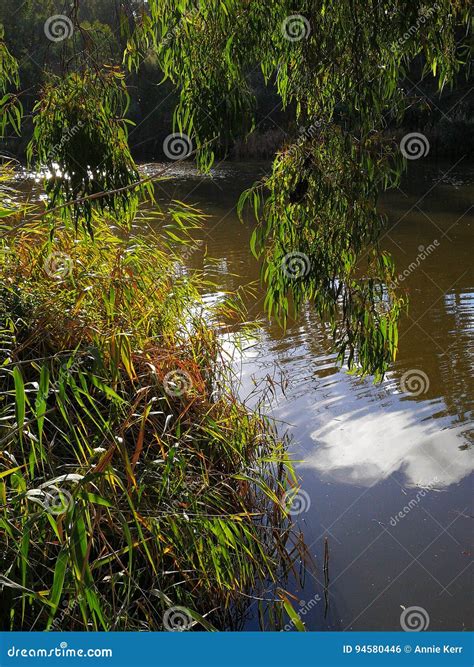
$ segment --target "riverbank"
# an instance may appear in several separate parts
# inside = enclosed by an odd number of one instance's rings
[[[157,210],[135,221],[146,234],[137,239],[131,228],[103,218],[94,221],[94,240],[57,226],[52,239],[43,221],[29,223],[12,233],[4,225],[0,258],[1,369],[0,540],[0,628],[7,630],[157,630],[234,628],[264,581],[270,588],[282,585],[296,552],[287,510],[296,480],[283,443],[259,409],[249,410],[236,399],[232,378],[217,334],[219,322],[241,318],[238,302],[230,298],[204,310],[200,296],[206,283],[200,273],[183,272],[180,254],[195,251],[189,233],[203,222],[199,211],[177,204],[165,215]],[[276,596],[276,603],[267,605],[276,623],[285,616],[283,597]],[[151,218],[166,230],[159,235],[148,226]]]

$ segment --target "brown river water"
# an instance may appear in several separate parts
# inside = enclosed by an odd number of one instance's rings
[[[264,289],[259,284],[259,267],[248,248],[253,221],[239,222],[235,208],[239,194],[269,168],[264,164],[226,163],[214,168],[211,178],[199,176],[191,165],[180,163],[169,170],[169,181],[157,186],[158,199],[177,198],[197,205],[210,216],[200,234],[212,263],[201,249],[186,260],[191,268],[205,268],[218,287],[210,299],[219,298],[220,293],[253,283],[257,285],[256,295],[247,297],[248,319],[260,320],[260,337],[235,360],[241,379],[241,395],[253,403],[252,391],[267,375],[287,383],[286,389],[267,399],[266,412],[281,422],[280,428],[291,436],[290,451],[296,460],[302,487],[293,511],[316,565],[306,573],[304,586],[290,582],[302,619],[309,630],[400,630],[403,608],[419,607],[431,630],[460,630],[471,627],[472,573],[472,511],[474,348],[474,208],[474,165],[413,164],[399,189],[384,196],[380,206],[389,218],[382,244],[395,256],[401,284],[409,290],[410,310],[400,326],[399,359],[382,384],[375,387],[370,379],[359,380],[336,367],[326,332],[309,307],[297,321],[291,321],[286,331],[267,319],[263,310]],[[329,546],[329,607],[325,614],[323,560],[325,537]],[[258,621],[251,613],[246,628],[258,629]],[[163,165],[143,165],[146,173],[158,171]]]
[[[280,422],[280,430],[292,437],[289,446],[302,484],[293,512],[315,564],[307,570],[303,586],[293,580],[286,584],[300,602],[296,606],[308,630],[400,630],[403,609],[417,607],[431,630],[464,630],[472,627],[472,524],[474,344],[474,165],[412,164],[399,190],[384,195],[380,206],[389,218],[382,245],[393,254],[402,283],[409,291],[410,307],[400,326],[398,361],[382,383],[375,387],[370,378],[361,380],[336,367],[326,331],[309,306],[297,321],[291,320],[286,331],[267,319],[263,309],[264,289],[259,283],[259,267],[248,247],[254,221],[239,222],[235,211],[239,194],[269,169],[269,164],[225,163],[216,167],[209,178],[199,175],[190,163],[167,165],[168,180],[157,185],[156,194],[161,204],[173,197],[199,206],[209,217],[198,235],[205,243],[187,258],[189,268],[204,268],[217,287],[207,298],[215,301],[225,292],[253,283],[257,290],[245,297],[248,319],[259,322],[259,336],[233,359],[240,378],[240,395],[252,406],[256,388],[269,376],[284,383],[287,388],[267,397],[265,411]],[[325,609],[323,560],[325,538],[329,548],[329,607]],[[259,629],[255,606],[250,608],[246,629]],[[165,165],[148,164],[141,167],[146,174],[160,173]]]

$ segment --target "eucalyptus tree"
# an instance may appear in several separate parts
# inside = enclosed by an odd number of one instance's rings
[[[385,221],[376,208],[381,190],[397,185],[404,163],[398,146],[387,138],[386,128],[401,121],[411,100],[401,84],[414,59],[424,59],[426,74],[435,77],[440,89],[450,84],[469,59],[467,36],[470,3],[465,0],[439,0],[431,6],[420,0],[261,0],[150,0],[144,5],[139,24],[125,51],[125,64],[136,69],[147,52],[153,49],[166,78],[174,83],[181,94],[174,116],[175,128],[194,143],[199,167],[208,171],[222,143],[254,127],[255,99],[248,77],[259,69],[267,83],[275,85],[283,106],[293,113],[294,121],[304,129],[275,156],[271,173],[240,198],[240,213],[248,203],[258,223],[252,242],[253,253],[263,259],[262,275],[268,287],[267,310],[284,321],[293,309],[297,311],[309,302],[329,326],[339,361],[362,373],[370,373],[380,378],[396,355],[398,346],[398,322],[407,298],[394,289],[394,265],[388,254],[379,250],[377,242]],[[406,152],[420,149],[416,144],[404,147]]]

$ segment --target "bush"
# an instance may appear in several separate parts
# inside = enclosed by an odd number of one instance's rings
[[[227,301],[206,312],[199,305],[203,277],[184,273],[177,253],[183,242],[191,253],[191,228],[199,224],[199,212],[176,204],[160,236],[141,220],[140,239],[111,219],[96,219],[94,241],[85,235],[75,238],[64,228],[55,229],[52,240],[42,221],[32,222],[9,236],[0,255],[1,372],[0,435],[0,572],[0,625],[5,629],[109,630],[170,629],[169,623],[209,628],[231,628],[259,582],[279,581],[293,562],[285,543],[293,540],[283,497],[294,476],[284,447],[267,419],[239,404],[221,347],[216,321],[239,315],[238,305]]]

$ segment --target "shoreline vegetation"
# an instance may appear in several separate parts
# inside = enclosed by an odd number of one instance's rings
[[[291,501],[299,489],[286,444],[258,406],[250,412],[240,401],[221,334],[245,319],[238,293],[212,306],[204,305],[200,294],[212,288],[204,274],[185,271],[181,256],[194,251],[193,232],[204,218],[199,210],[175,200],[163,211],[154,199],[153,179],[141,179],[129,149],[126,114],[130,100],[121,69],[113,66],[104,71],[90,68],[61,77],[52,76],[33,110],[33,135],[20,129],[24,105],[14,93],[5,92],[0,113],[2,138],[7,127],[21,136],[31,136],[27,151],[29,165],[43,167],[46,203],[23,202],[12,185],[12,165],[3,163],[0,181],[0,624],[1,630],[215,630],[240,628],[248,608],[256,603],[262,628],[279,629],[292,615],[299,630],[303,628],[283,587],[290,570],[297,578],[306,552],[290,517]],[[18,65],[0,35],[0,93],[19,86]],[[152,212],[141,209],[145,201],[153,205]],[[154,232],[150,222],[158,223],[160,233]]]
[[[288,519],[289,502],[298,487],[285,445],[258,408],[250,413],[236,398],[231,372],[220,341],[218,322],[240,320],[239,300],[230,297],[210,310],[199,306],[204,277],[181,272],[178,250],[191,247],[189,219],[198,226],[200,214],[176,202],[173,212],[162,214],[169,237],[151,232],[138,238],[116,220],[95,221],[94,244],[84,233],[76,237],[59,224],[51,242],[48,229],[38,221],[12,236],[2,236],[0,309],[2,326],[0,460],[0,628],[5,629],[129,630],[212,629],[234,628],[254,599],[275,597],[275,604],[258,602],[262,616],[273,628],[285,623],[289,601],[281,587],[286,575],[304,555],[301,540]],[[268,593],[258,594],[264,583]]]
[[[474,122],[469,117],[461,117],[455,120],[443,119],[437,123],[419,128],[415,125],[416,131],[421,132],[428,142],[430,157],[434,159],[454,158],[463,156],[467,156],[470,160],[474,160]],[[245,138],[236,141],[230,153],[230,160],[269,160],[287,144],[291,146],[290,133],[280,129],[271,128],[262,132],[252,133]],[[398,144],[408,131],[415,131],[411,128],[405,127],[393,131],[387,130],[386,135]],[[301,127],[300,134],[304,134],[305,129]]]

